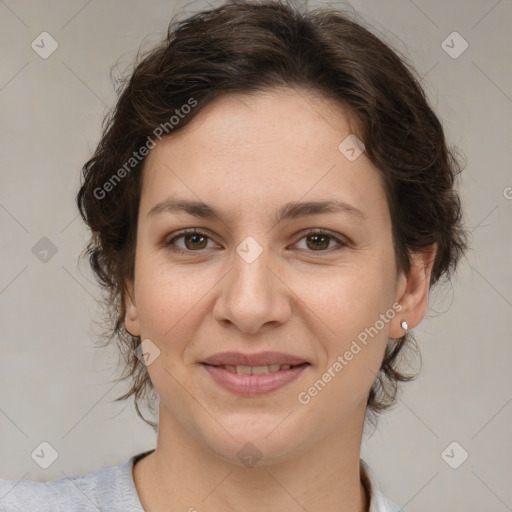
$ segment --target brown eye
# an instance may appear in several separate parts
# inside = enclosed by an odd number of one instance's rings
[[[322,230],[312,230],[304,235],[297,244],[305,240],[305,247],[298,247],[309,252],[331,252],[330,249],[337,250],[349,245],[347,243],[331,234],[330,232],[326,232]]]
[[[182,235],[186,248],[191,250],[196,249],[204,249],[206,246],[206,241],[208,237],[198,233],[193,234],[188,234]]]
[[[306,243],[309,249],[317,250],[327,249],[329,245],[331,237],[321,234],[316,234],[312,235],[308,235],[306,238],[307,242]]]
[[[179,253],[186,253],[199,252],[208,248],[207,246],[209,241],[211,240],[209,236],[201,232],[191,229],[191,230],[183,232],[172,238],[166,245],[172,250]],[[182,245],[176,244],[180,239]]]
[[[207,235],[194,229],[182,232],[174,237],[166,244],[172,251],[183,254],[199,253],[204,250],[208,249],[208,242],[213,240]],[[335,251],[347,246],[348,244],[333,235],[329,232],[325,232],[322,230],[312,230],[302,237],[296,245],[305,240],[305,247],[298,247],[310,253],[314,252],[318,253]]]

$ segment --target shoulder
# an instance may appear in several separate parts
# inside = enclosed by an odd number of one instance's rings
[[[0,480],[0,504],[6,512],[16,512],[26,510],[37,512],[45,510],[49,510],[47,507],[55,506],[56,504],[55,496],[50,485],[46,483],[24,480]],[[60,507],[56,506],[55,510],[60,511]],[[44,504],[48,505],[45,509]]]
[[[121,465],[106,467],[87,474],[78,474],[69,476],[49,482],[39,482],[28,480],[0,480],[0,504],[6,512],[20,512],[30,510],[30,512],[69,512],[95,510],[142,512],[142,508],[133,484],[133,478],[131,473],[134,456]]]

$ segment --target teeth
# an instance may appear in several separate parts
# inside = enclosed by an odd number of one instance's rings
[[[269,366],[260,366],[256,367],[252,367],[252,374],[268,374],[269,372]]]
[[[255,367],[236,365],[221,365],[220,367],[229,371],[232,373],[236,373],[242,375],[255,375],[273,373],[280,371],[285,371],[290,369],[292,365],[285,365],[273,364],[271,365],[259,366]]]

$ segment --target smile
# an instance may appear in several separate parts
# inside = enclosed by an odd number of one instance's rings
[[[265,394],[278,389],[295,380],[309,366],[309,363],[303,363],[298,365],[278,364],[259,366],[223,365],[217,365],[203,364],[201,365],[207,372],[214,382],[230,392],[241,395],[254,396]]]
[[[236,373],[240,375],[249,375],[274,373],[280,371],[285,371],[290,369],[292,365],[282,365],[277,364],[273,365],[258,366],[250,367],[252,366],[232,365],[220,365],[216,367],[222,368],[232,373]]]

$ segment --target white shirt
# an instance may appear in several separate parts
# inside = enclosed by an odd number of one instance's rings
[[[104,512],[144,512],[136,490],[133,478],[133,466],[136,461],[155,450],[150,450],[132,457],[120,465],[103,468],[87,474],[79,474],[48,482],[39,482],[27,480],[0,480],[0,504],[5,512],[83,512],[87,511],[96,512],[100,510]],[[369,512],[404,512],[401,508],[387,499],[381,494],[374,474],[367,464],[361,459],[361,468],[362,480],[371,497]]]

